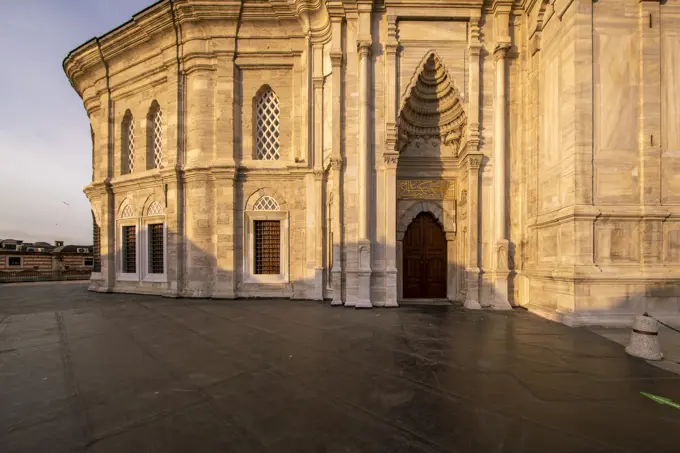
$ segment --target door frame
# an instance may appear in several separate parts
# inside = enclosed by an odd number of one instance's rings
[[[403,241],[406,231],[413,220],[421,213],[428,213],[432,215],[442,228],[446,238],[447,272],[446,286],[447,288],[447,298],[450,302],[454,300],[459,291],[458,284],[458,264],[455,259],[456,255],[456,245],[455,204],[454,200],[443,202],[444,206],[438,201],[428,200],[426,201],[414,201],[412,205],[401,215],[396,228],[396,246],[397,255],[396,259],[397,273],[397,297],[399,302],[404,301],[403,292],[403,278],[404,274],[403,263]],[[446,205],[450,203],[450,207]]]

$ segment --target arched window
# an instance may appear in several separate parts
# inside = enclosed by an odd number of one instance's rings
[[[278,160],[280,156],[279,149],[279,117],[280,111],[278,98],[274,92],[269,86],[260,91],[256,97],[256,106],[255,110],[256,122],[255,140],[256,144],[257,160]]]
[[[148,142],[147,147],[147,169],[163,168],[163,155],[164,147],[163,124],[163,113],[157,101],[153,101],[147,116],[147,125],[148,131],[147,138]]]
[[[255,211],[278,211],[280,208],[278,202],[272,197],[265,195],[258,199],[256,203],[254,204],[253,209]]]
[[[124,115],[121,128],[122,132],[121,141],[121,174],[126,174],[134,172],[135,154],[135,139],[134,122],[132,114],[128,109]]]
[[[136,278],[137,274],[137,221],[132,207],[127,201],[119,212],[118,229],[119,227],[119,245],[118,250],[120,254],[118,259],[119,265],[118,269],[121,274],[127,274],[127,279],[133,276]]]

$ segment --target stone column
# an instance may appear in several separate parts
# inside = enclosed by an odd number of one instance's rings
[[[338,306],[343,304],[342,263],[341,257],[342,249],[342,224],[341,220],[342,210],[341,204],[342,198],[342,184],[341,186],[342,160],[331,158],[331,165],[333,184],[332,225],[332,244],[333,250],[331,267],[333,295],[331,305]],[[336,146],[334,141],[333,147]]]
[[[509,43],[502,42],[498,44],[494,52],[494,57],[496,64],[496,89],[494,107],[494,159],[493,163],[495,186],[494,233],[495,237],[493,269],[494,289],[494,308],[510,308],[508,300],[508,287],[509,265],[508,257],[509,243],[507,239],[507,209],[506,152],[507,148],[506,139],[506,121],[507,117],[506,106],[506,56],[510,47]]]
[[[480,16],[470,17],[469,32],[469,79],[468,110],[467,114],[468,120],[468,124],[467,128],[468,134],[468,149],[472,152],[477,152],[479,145],[479,127],[480,105],[480,58],[482,45],[480,38],[479,24]]]
[[[397,239],[396,235],[397,221],[397,215],[396,211],[397,203],[397,174],[398,154],[389,155],[386,152],[384,156],[385,170],[385,186],[386,210],[385,214],[386,218],[386,276],[385,307],[398,307],[397,280]]]
[[[387,16],[388,35],[385,47],[386,55],[386,77],[385,108],[386,130],[384,159],[385,169],[385,187],[384,192],[386,211],[386,227],[385,246],[386,250],[385,291],[385,307],[398,307],[397,280],[397,241],[396,236],[397,174],[398,154],[396,150],[397,134],[397,106],[398,94],[396,68],[397,64],[398,41],[396,37],[397,25],[397,16]]]
[[[359,73],[359,163],[358,191],[359,197],[358,203],[359,207],[358,250],[358,299],[355,306],[359,308],[371,308],[370,293],[371,271],[371,247],[369,235],[368,221],[370,210],[370,194],[369,189],[371,184],[370,139],[370,84],[371,42],[367,40],[358,42],[358,51],[360,60]]]
[[[212,297],[231,299],[235,297],[235,284],[236,280],[235,271],[234,222],[235,209],[234,186],[236,175],[235,169],[229,168],[213,168],[212,172],[214,181],[214,238],[214,250],[216,263],[214,269],[214,285]]]
[[[483,157],[480,153],[467,156],[468,185],[467,192],[468,213],[467,216],[468,243],[466,245],[468,248],[468,261],[466,269],[467,291],[464,306],[470,309],[477,309],[481,308],[479,301],[479,272],[480,274],[478,252],[479,244],[478,232],[479,226],[478,222],[479,214],[479,170]]]
[[[330,56],[332,68],[331,81],[332,87],[332,144],[330,165],[333,182],[332,193],[333,197],[332,210],[332,223],[331,227],[333,252],[332,257],[332,263],[328,263],[331,268],[333,294],[331,306],[343,305],[342,264],[341,256],[342,252],[342,240],[343,236],[341,219],[342,213],[342,155],[340,146],[342,137],[341,119],[342,93],[342,75],[343,57],[341,44],[342,26],[342,17],[335,17],[331,18],[332,36],[332,46]]]

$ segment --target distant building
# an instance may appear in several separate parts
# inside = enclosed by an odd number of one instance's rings
[[[27,243],[20,240],[6,239],[0,241],[0,281],[7,281],[7,276],[1,274],[20,271],[50,271],[63,272],[68,271],[91,272],[94,266],[93,245],[64,245],[64,241],[55,241],[54,245],[44,242]]]

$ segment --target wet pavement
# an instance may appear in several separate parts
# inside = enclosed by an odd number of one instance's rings
[[[680,452],[680,410],[643,398],[641,390],[680,402],[680,376],[626,355],[621,346],[585,329],[573,329],[541,319],[518,309],[511,312],[476,312],[450,306],[412,306],[396,309],[357,310],[331,307],[311,302],[276,300],[215,301],[211,300],[172,300],[149,296],[87,293],[83,283],[0,286],[0,453],[13,452],[275,452],[346,453],[373,452]]]

